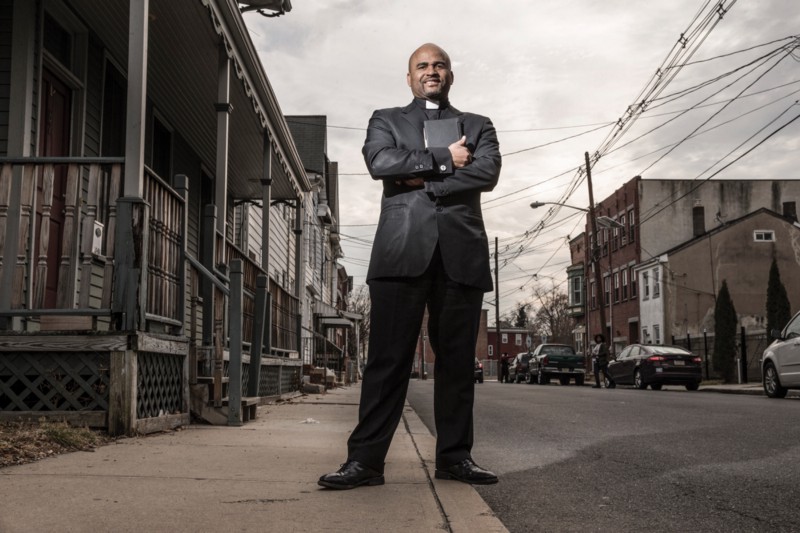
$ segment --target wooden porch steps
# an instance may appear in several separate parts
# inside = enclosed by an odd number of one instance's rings
[[[244,423],[257,418],[257,409],[260,402],[260,397],[243,397],[241,400],[241,406],[242,422]],[[223,398],[223,406],[229,406],[229,398]]]

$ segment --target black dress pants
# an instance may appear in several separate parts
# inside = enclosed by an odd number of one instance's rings
[[[447,276],[438,248],[424,275],[413,278],[390,278],[374,279],[369,282],[371,304],[368,358],[363,377],[358,422],[348,441],[348,460],[355,460],[381,472],[393,435],[401,418],[415,352],[426,305],[429,313],[427,333],[435,355],[434,374],[434,410],[437,435],[436,464],[439,468],[450,466],[470,457],[473,440],[474,359],[484,290],[455,283]]]

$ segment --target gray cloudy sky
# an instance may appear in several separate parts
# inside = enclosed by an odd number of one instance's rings
[[[270,20],[253,13],[244,16],[284,113],[328,115],[328,157],[339,162],[341,230],[346,257],[341,261],[358,284],[363,284],[379,207],[381,187],[368,176],[361,154],[366,125],[373,109],[407,104],[412,98],[405,79],[408,55],[420,44],[433,41],[449,51],[456,80],[449,96],[455,107],[491,117],[499,133],[504,167],[495,191],[484,195],[484,216],[491,246],[496,236],[500,243],[501,315],[532,299],[529,291],[537,283],[563,283],[569,259],[567,240],[583,231],[585,216],[567,207],[549,216],[546,208],[530,210],[530,201],[558,201],[581,207],[588,206],[587,186],[573,170],[583,163],[583,153],[597,151],[673,49],[681,34],[689,30],[687,48],[698,47],[687,66],[666,72],[661,79],[671,78],[647,109],[604,154],[593,168],[594,196],[598,202],[637,174],[646,179],[702,179],[727,163],[800,114],[800,58],[800,47],[791,54],[777,49],[794,42],[786,37],[800,35],[800,11],[797,0],[725,0],[729,12],[702,31],[699,20],[720,2],[701,0],[652,0],[644,3],[625,0],[556,0],[485,2],[470,0],[293,0],[292,12]],[[713,179],[797,179],[800,124],[798,119]],[[696,135],[667,152],[710,118]],[[741,92],[742,97],[722,108]]]

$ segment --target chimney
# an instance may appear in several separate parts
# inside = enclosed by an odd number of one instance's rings
[[[783,216],[796,222],[797,220],[796,202],[792,201],[783,202]]]
[[[692,211],[693,229],[693,237],[697,237],[704,234],[706,232],[705,228],[704,217],[704,206],[695,204]]]

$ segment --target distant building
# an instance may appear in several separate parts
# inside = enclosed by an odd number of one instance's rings
[[[428,313],[426,309],[423,319],[423,321],[418,338],[417,343],[412,371],[418,373],[420,368],[420,362],[424,360],[425,364],[425,373],[432,378],[433,368],[435,360],[435,356],[428,337]],[[475,355],[478,359],[483,360],[487,358],[487,310],[482,309],[475,351]]]
[[[493,359],[498,359],[503,353],[507,353],[512,356],[518,353],[523,352],[528,350],[527,343],[527,338],[531,335],[528,328],[506,327],[500,327],[499,354],[496,349],[497,343],[497,332],[495,328],[492,328],[487,331],[487,350],[484,358]],[[531,338],[531,346],[541,343],[540,339]]]
[[[636,271],[640,281],[639,299],[642,340],[656,344],[687,336],[701,336],[704,331],[713,332],[716,294],[723,280],[726,280],[741,325],[748,330],[764,330],[767,326],[765,305],[769,272],[773,257],[777,263],[793,309],[800,307],[800,223],[763,208],[720,226],[699,236],[637,266]]]
[[[591,339],[596,332],[604,332],[615,354],[625,345],[643,340],[643,323],[640,314],[640,284],[650,290],[662,290],[664,273],[659,269],[640,269],[639,265],[657,258],[666,252],[698,237],[715,231],[729,222],[765,208],[790,220],[796,220],[796,206],[800,196],[800,180],[731,180],[709,181],[681,180],[646,180],[636,176],[596,205],[596,216],[607,216],[622,225],[621,229],[598,229],[597,252],[602,282],[601,287],[596,287],[590,243],[595,242],[588,223],[586,229],[588,239],[584,254],[587,306],[587,338]],[[748,255],[757,245],[750,237],[741,248],[743,254]],[[606,307],[606,324],[600,324],[600,297]],[[715,295],[722,280],[715,275],[714,284],[707,289]],[[652,326],[646,331],[651,338],[655,339]],[[659,328],[659,337],[665,336],[662,324]],[[573,258],[571,273],[579,263]],[[695,274],[691,271],[686,271],[689,278]]]

